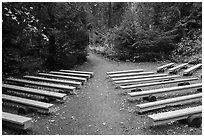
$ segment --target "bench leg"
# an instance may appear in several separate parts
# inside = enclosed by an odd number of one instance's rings
[[[199,116],[189,116],[187,119],[188,125],[192,127],[196,127],[199,128],[200,127],[202,122],[202,118]]]
[[[163,69],[159,69],[161,70],[157,70],[157,73],[162,73],[166,70]]]
[[[202,88],[198,88],[197,90],[198,92],[202,92]]]
[[[143,91],[141,90],[143,89],[136,89],[138,88],[131,90],[131,92]]]
[[[44,98],[40,100],[43,102],[49,103],[54,100],[50,98]]]
[[[190,83],[188,82],[181,82],[183,83],[178,83],[178,86],[190,85]]]
[[[149,95],[151,96],[143,97],[143,99],[148,101],[151,102],[157,101],[157,100],[156,96],[155,96]]]
[[[18,109],[17,114],[20,115],[24,115],[28,114],[28,109],[26,108],[21,107],[19,108]]]

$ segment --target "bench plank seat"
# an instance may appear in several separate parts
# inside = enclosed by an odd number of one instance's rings
[[[22,78],[24,78],[37,81],[51,82],[54,83],[63,84],[75,86],[77,87],[82,85],[82,82],[72,81],[64,80],[56,79],[48,78],[33,76],[25,76]]]
[[[126,77],[112,78],[113,82],[114,81],[126,80],[137,79],[148,78],[157,77],[168,76],[168,74],[155,74],[151,75],[144,75],[138,76]]]
[[[201,88],[202,88],[202,83],[197,83],[199,84],[195,84],[182,86],[177,87],[163,88],[151,90],[149,90],[137,92],[127,93],[132,97],[144,97],[150,95],[154,95],[163,93],[176,91],[190,89],[198,88],[196,89]]]
[[[119,74],[109,75],[110,78],[123,77],[133,76],[146,75],[154,74],[156,72],[140,72],[136,73],[129,73]]]
[[[84,74],[88,74],[92,76],[94,76],[94,73],[92,72],[82,71],[68,70],[61,70],[59,71],[71,73]]]
[[[135,70],[126,70],[118,71],[106,72],[108,76],[109,75],[117,74],[126,73],[134,73],[132,72],[136,73],[139,72],[143,72],[143,69],[139,69]]]
[[[156,81],[167,80],[171,80],[172,79],[182,77],[179,75],[171,75],[173,76],[159,77],[148,78],[140,79],[136,79],[128,80],[114,81],[115,84],[121,85],[133,83],[137,83],[138,82],[139,83],[147,81]]]
[[[31,108],[37,110],[38,112],[47,113],[47,114],[52,112],[54,108],[54,105],[49,103],[46,103],[34,100],[24,98],[8,95],[2,94],[2,101],[5,102],[23,106]]]
[[[15,91],[17,92],[21,92],[23,93],[35,95],[42,96],[55,99],[64,100],[62,101],[66,100],[67,95],[66,94],[53,92],[42,90],[36,89],[25,87],[18,86],[7,84],[2,84],[2,89],[7,90]]]
[[[165,65],[164,65],[157,68],[157,72],[160,72],[165,70],[166,69],[174,66],[174,63],[170,63]]]
[[[166,112],[150,115],[148,115],[149,120],[150,124],[149,122],[150,125],[155,125],[162,124],[173,121],[185,119],[189,117],[190,116],[194,115],[198,116],[202,115],[202,106],[196,106],[198,107],[193,107],[182,109],[177,110],[173,111]]]
[[[142,104],[136,105],[136,111],[141,113],[154,110],[156,109],[163,108],[169,106],[182,105],[195,102],[200,101],[202,101],[202,93],[199,93],[195,94],[188,95],[172,98],[161,100],[153,102],[144,103]]]
[[[153,86],[165,84],[169,84],[182,82],[191,81],[198,80],[198,78],[189,78],[185,79],[180,79],[169,81],[156,82],[148,83],[141,84],[131,85],[123,86],[123,85],[119,87],[122,89],[132,89],[144,87],[151,86]]]
[[[44,87],[57,89],[66,91],[75,91],[76,89],[76,87],[66,85],[62,85],[49,83],[44,83],[40,82],[30,81],[23,79],[11,78],[7,78],[6,81],[11,82],[22,84],[26,85],[27,84],[31,85]]]
[[[87,82],[87,79],[85,78],[75,77],[67,76],[57,75],[45,73],[38,73],[38,75],[43,76],[51,77],[55,78],[59,78],[64,79],[78,81],[83,82]]]
[[[84,74],[70,73],[66,72],[52,71],[51,71],[48,73],[60,75],[71,76],[79,77],[90,78],[91,76],[92,75]]]
[[[9,126],[10,127],[23,130],[30,129],[32,126],[32,118],[24,117],[25,116],[20,116],[18,115],[5,112],[2,112],[2,124],[5,125]]]
[[[188,63],[184,63],[184,64],[179,65],[169,69],[169,74],[173,74],[172,73],[174,74],[178,72],[177,71],[183,68],[187,67]]]
[[[187,76],[192,75],[193,72],[198,69],[202,67],[202,64],[198,64],[190,68],[185,70],[183,73],[184,76]]]

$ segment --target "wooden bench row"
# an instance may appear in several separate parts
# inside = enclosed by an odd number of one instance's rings
[[[38,101],[24,98],[20,97],[13,96],[4,94],[2,94],[2,102],[16,107],[26,109],[32,109],[38,111],[38,112],[48,114],[52,112],[54,108],[54,105],[52,104]]]
[[[116,78],[112,78],[113,81],[117,81],[126,80],[137,79],[148,78],[157,77],[168,76],[168,74],[155,74],[151,75],[146,75],[136,76],[122,77]]]
[[[82,85],[82,82],[71,81],[58,79],[48,78],[41,77],[35,76],[24,76],[23,78],[31,80],[39,81],[42,82],[40,81],[46,82],[50,82],[59,84],[70,85],[78,87]]]
[[[159,125],[159,124],[163,124],[174,121],[182,120],[186,119],[188,120],[188,124],[191,126],[195,126],[199,127],[202,121],[201,119],[202,115],[202,106],[196,106],[198,107],[193,107],[182,109],[177,110],[173,111],[165,112],[156,114],[148,115],[149,120],[149,124],[152,126]]]
[[[183,73],[184,76],[188,76],[192,75],[192,73],[196,70],[200,68],[202,68],[202,64],[198,64],[190,68],[185,70]]]
[[[131,97],[140,98],[142,97],[146,97],[150,95],[157,95],[163,93],[171,92],[176,91],[190,89],[196,89],[194,88],[199,89],[203,88],[202,87],[202,83],[200,83],[196,84],[188,85],[176,87],[165,88],[159,89],[149,90],[137,92],[128,93]]]
[[[171,75],[173,76],[155,77],[150,78],[138,79],[125,80],[115,81],[114,82],[115,84],[120,85],[130,84],[134,83],[138,83],[150,81],[154,81],[169,80],[173,80],[173,79],[181,77],[180,75]]]
[[[164,72],[164,70],[170,68],[169,70],[169,74],[176,74],[179,70],[183,68],[187,68],[188,63],[184,63],[174,67],[174,63],[170,63],[165,65],[164,65],[157,68],[157,72],[159,73],[160,72]],[[184,76],[188,76],[192,75],[193,72],[198,69],[202,67],[202,64],[198,64],[194,66],[186,70],[185,69],[183,74]]]
[[[63,101],[65,101],[67,96],[66,94],[53,92],[48,91],[44,90],[35,89],[31,88],[18,86],[14,85],[6,84],[2,84],[2,90],[6,90],[7,92],[7,90],[12,91],[23,93],[34,95],[41,96],[53,99],[57,99]]]
[[[83,82],[87,82],[87,79],[86,78],[76,77],[67,76],[61,75],[57,75],[46,73],[38,73],[38,75],[43,76],[55,78],[59,78],[69,80],[79,81],[85,83]]]
[[[112,75],[126,73],[132,73],[143,72],[143,69],[138,69],[134,70],[129,70],[115,71],[107,72],[107,75]]]
[[[50,71],[49,73],[58,75],[71,76],[78,77],[87,78],[87,79],[91,78],[91,75],[87,74],[82,74],[72,73],[57,71]]]
[[[109,75],[110,78],[122,77],[133,76],[146,75],[154,74],[156,72],[140,72],[136,73],[131,73],[117,74]]]
[[[54,104],[47,103],[20,97],[9,95],[8,94],[18,93],[22,93],[36,96],[40,96],[51,99],[55,99],[63,101],[67,100],[66,99],[67,95],[62,93],[52,92],[45,90],[36,89],[27,87],[22,87],[22,84],[24,86],[30,85],[34,86],[37,86],[62,90],[65,92],[70,91],[75,91],[77,86],[78,87],[79,87],[90,78],[94,76],[93,72],[78,71],[68,70],[62,70],[58,71],[52,71],[49,73],[39,73],[38,75],[42,76],[46,76],[45,77],[33,76],[24,76],[25,79],[9,78],[6,79],[6,82],[11,84],[3,84],[2,83],[2,87],[3,93],[7,93],[6,94],[2,94],[2,103],[6,105],[9,105],[17,107],[19,111],[23,109],[25,111],[28,109],[32,109],[37,111],[41,113],[45,113],[48,114],[52,112],[54,108]],[[30,118],[9,113],[5,112],[2,112],[2,122],[3,126],[7,126],[11,128],[14,128],[22,130],[30,129],[32,125],[32,118]],[[21,85],[21,86],[17,86],[16,84]],[[66,79],[67,80],[62,80],[62,79]],[[34,81],[29,81],[29,80],[33,80]],[[71,81],[68,80],[73,80]]]
[[[32,126],[32,118],[24,117],[25,116],[20,116],[18,115],[5,112],[2,112],[2,124],[11,128],[19,129],[22,130],[26,130],[31,128]]]
[[[187,68],[188,63],[184,63],[184,64],[179,65],[169,69],[169,74],[176,74],[179,70],[183,68]]]
[[[82,71],[68,70],[59,70],[62,72],[74,73],[79,74],[87,74],[91,76],[92,78],[94,75],[94,73],[92,72]]]
[[[24,79],[10,78],[8,78],[7,77],[6,82],[11,83],[13,83],[23,85],[30,85],[44,87],[48,88],[52,88],[56,89],[61,90],[65,93],[69,93],[71,91],[75,91],[76,89],[76,87],[71,86],[67,85],[63,85],[50,83],[46,83],[33,81],[29,81]]]
[[[199,101],[202,101],[202,93],[196,93],[198,94],[194,94],[183,96],[172,98],[161,100],[153,102],[144,103],[142,104],[136,105],[136,111],[140,113],[141,113],[154,110],[157,109],[163,108],[169,106],[182,105],[191,103]]]
[[[174,63],[171,63],[164,65],[157,68],[157,72],[164,72],[166,68],[167,69],[173,67],[174,67]]]
[[[154,86],[158,85],[169,84],[183,82],[191,81],[198,80],[198,78],[187,78],[185,79],[178,79],[170,81],[166,81],[156,82],[146,83],[142,84],[128,85],[125,86],[121,85],[120,88],[126,90],[137,89],[143,87]]]
[[[182,105],[202,101],[202,93],[177,97],[158,101],[154,95],[158,95],[158,94],[176,91],[182,90],[193,89],[201,90],[202,88],[202,83],[190,85],[189,81],[199,80],[198,79],[198,78],[174,79],[181,77],[178,75],[168,76],[168,74],[157,74],[146,72],[137,72],[133,73],[130,71],[121,71],[117,72],[107,72],[107,73],[114,83],[120,86],[121,89],[129,89],[136,92],[127,93],[132,97],[137,98],[141,98],[145,99],[149,101],[155,101],[142,104],[136,105],[136,111],[140,113],[146,112],[152,110],[163,108],[169,106]],[[151,125],[155,125],[165,123],[174,120],[178,120],[186,118],[192,115],[195,115],[195,113],[191,113],[187,115],[184,114],[180,115],[178,114],[184,110],[177,110],[179,111],[169,112],[170,113],[177,113],[177,114],[173,116],[169,115],[166,113],[168,118],[165,118],[166,114],[162,114],[158,116],[154,115],[149,115]],[[165,69],[169,69],[169,74],[176,74],[180,69],[185,68],[187,67],[187,63],[182,64],[175,67],[174,68],[174,63],[170,63],[157,68],[157,72],[164,72]],[[171,84],[173,83],[178,83],[178,87],[174,87],[166,88],[151,90],[141,91],[141,89],[137,89],[143,87],[160,85],[167,84]],[[143,82],[148,82],[146,83],[141,83]],[[199,114],[201,114],[200,111]],[[138,83],[136,84],[133,83]]]

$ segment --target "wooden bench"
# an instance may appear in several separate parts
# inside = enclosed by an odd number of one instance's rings
[[[193,72],[200,68],[202,68],[202,64],[198,64],[184,71],[183,74],[185,76],[191,76]]]
[[[126,77],[112,78],[113,82],[114,81],[126,80],[137,79],[148,78],[157,77],[168,76],[168,74],[155,74],[151,75],[146,75],[138,76]]]
[[[2,124],[11,128],[17,129],[24,130],[30,129],[32,126],[32,118],[24,117],[25,116],[20,116],[18,115],[5,112],[2,112]]]
[[[186,85],[177,87],[163,88],[151,90],[149,90],[137,92],[128,93],[131,97],[135,97],[137,98],[150,96],[151,94],[151,96],[154,95],[158,95],[158,94],[170,92],[183,90],[190,89],[196,89],[194,88],[201,89],[202,87],[202,83],[197,83],[199,84]]]
[[[171,63],[164,65],[157,68],[157,72],[164,72],[166,68],[167,69],[173,67],[174,67],[174,63]]]
[[[166,112],[150,115],[148,115],[149,120],[149,124],[152,126],[158,125],[160,124],[164,124],[170,122],[179,120],[188,119],[189,125],[192,126],[197,126],[199,127],[201,123],[201,121],[203,120],[199,119],[202,115],[202,106],[198,106],[196,107],[192,107],[178,110]],[[194,125],[195,124],[197,125]]]
[[[9,105],[18,106],[22,106],[24,107],[33,109],[38,111],[39,112],[48,114],[52,112],[54,108],[54,105],[49,103],[46,103],[42,102],[29,99],[19,97],[8,95],[2,94],[2,102],[7,103],[11,104]]]
[[[68,70],[59,70],[63,72],[73,73],[82,74],[86,74],[91,75],[92,78],[94,75],[94,73],[92,72],[82,71]]]
[[[123,86],[123,85],[119,87],[122,89],[135,89],[143,87],[153,86],[167,84],[177,83],[182,82],[191,81],[198,80],[198,78],[188,78],[186,79],[180,79],[169,81],[156,82],[148,83],[141,84],[131,85]],[[188,84],[190,84],[189,82]]]
[[[51,74],[45,73],[38,73],[38,75],[43,76],[55,78],[63,79],[70,80],[79,81],[85,83],[83,82],[87,82],[87,79],[85,78],[74,77],[68,76],[64,76]]]
[[[106,71],[107,75],[111,75],[125,73],[132,73],[143,72],[143,69],[138,69],[136,70],[127,70],[117,71],[107,72]]]
[[[56,79],[48,78],[33,76],[24,76],[24,78],[32,80],[39,81],[49,82],[61,84],[70,85],[74,86],[79,87],[82,85],[82,82],[72,81],[64,80]]]
[[[16,83],[22,85],[30,85],[43,87],[52,88],[60,90],[64,90],[62,91],[69,94],[70,92],[68,91],[73,91],[73,93],[76,89],[76,87],[66,85],[62,85],[49,83],[44,83],[40,82],[30,81],[24,79],[8,78],[5,80],[9,83]]]
[[[202,93],[197,93],[199,94],[195,94],[183,96],[172,98],[161,100],[153,102],[144,103],[142,104],[136,105],[136,112],[142,113],[145,112],[154,110],[162,108],[169,106],[171,106],[182,105],[196,102],[201,101],[202,101]]]
[[[170,69],[169,70],[169,74],[176,74],[179,70],[183,68],[187,68],[188,63],[185,63],[174,67]]]
[[[41,96],[53,99],[57,99],[60,100],[65,101],[67,96],[66,94],[53,92],[42,90],[36,89],[25,87],[18,86],[7,84],[2,84],[2,89],[4,90],[8,90],[17,92],[21,92],[22,93],[34,95]]]
[[[109,75],[110,78],[121,77],[133,76],[146,75],[154,74],[154,72],[140,72],[136,73],[129,73],[119,74]]]
[[[51,71],[48,73],[59,75],[71,76],[80,77],[87,78],[87,79],[91,78],[91,75],[85,74],[83,74],[71,73],[65,72]]]
[[[115,84],[120,85],[130,84],[134,83],[138,83],[150,81],[151,82],[152,81],[156,81],[169,80],[173,80],[173,79],[181,77],[180,75],[171,75],[173,76],[159,77],[148,78],[140,79],[136,79],[128,80],[114,81]]]

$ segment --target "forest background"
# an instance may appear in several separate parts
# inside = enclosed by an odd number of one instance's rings
[[[77,65],[81,64],[86,61],[87,56],[90,51],[101,54],[111,59],[119,61],[129,61],[133,62],[152,61],[162,61],[169,60],[175,62],[183,62],[196,63],[200,62],[202,54],[202,2],[60,2],[38,3],[30,2],[26,3],[20,2],[2,2],[2,65],[3,77],[14,75],[18,76],[42,71],[64,69],[70,69]]]

